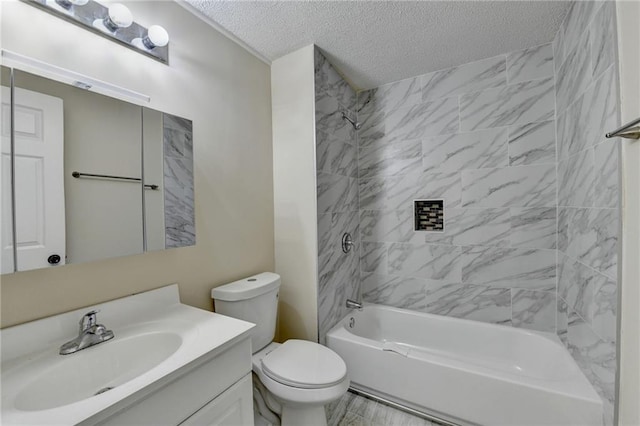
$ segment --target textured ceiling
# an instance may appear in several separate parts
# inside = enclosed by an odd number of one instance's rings
[[[356,89],[365,89],[417,75],[516,50],[550,42],[558,29],[569,5],[563,1],[233,1],[185,0],[203,15],[269,60],[273,60],[312,43],[320,47],[332,63]]]

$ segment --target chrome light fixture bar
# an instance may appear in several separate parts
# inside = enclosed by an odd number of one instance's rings
[[[149,103],[151,99],[150,96],[125,88],[80,74],[76,72],[63,68],[23,55],[8,50],[2,49],[0,52],[1,64],[10,68],[14,68],[35,74],[78,87],[79,88],[102,94],[115,98],[139,104]]]
[[[133,16],[127,7],[119,3],[115,3],[105,6],[93,0],[21,0],[56,16],[116,42],[165,64],[169,64],[169,36],[166,30],[158,25],[152,25],[148,29],[133,21]]]

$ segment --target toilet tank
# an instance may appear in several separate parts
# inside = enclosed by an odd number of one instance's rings
[[[251,338],[253,354],[257,352],[272,342],[275,334],[278,302],[278,293],[280,285],[280,276],[274,273],[266,272],[257,275],[220,286],[212,289],[211,294],[215,304],[215,311],[220,314],[247,321],[256,324]]]

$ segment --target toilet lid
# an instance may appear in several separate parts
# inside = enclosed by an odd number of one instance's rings
[[[285,342],[262,359],[262,370],[269,377],[278,382],[289,386],[308,389],[328,387],[340,383],[346,376],[347,372],[345,363],[337,354],[328,348],[313,342],[292,339]]]

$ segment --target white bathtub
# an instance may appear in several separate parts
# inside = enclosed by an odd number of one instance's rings
[[[327,345],[341,356],[346,363],[353,387],[417,410],[457,424],[504,425],[574,425],[579,426],[602,425],[602,402],[556,335],[422,313],[378,305],[366,304],[363,310],[352,312],[327,334]]]

